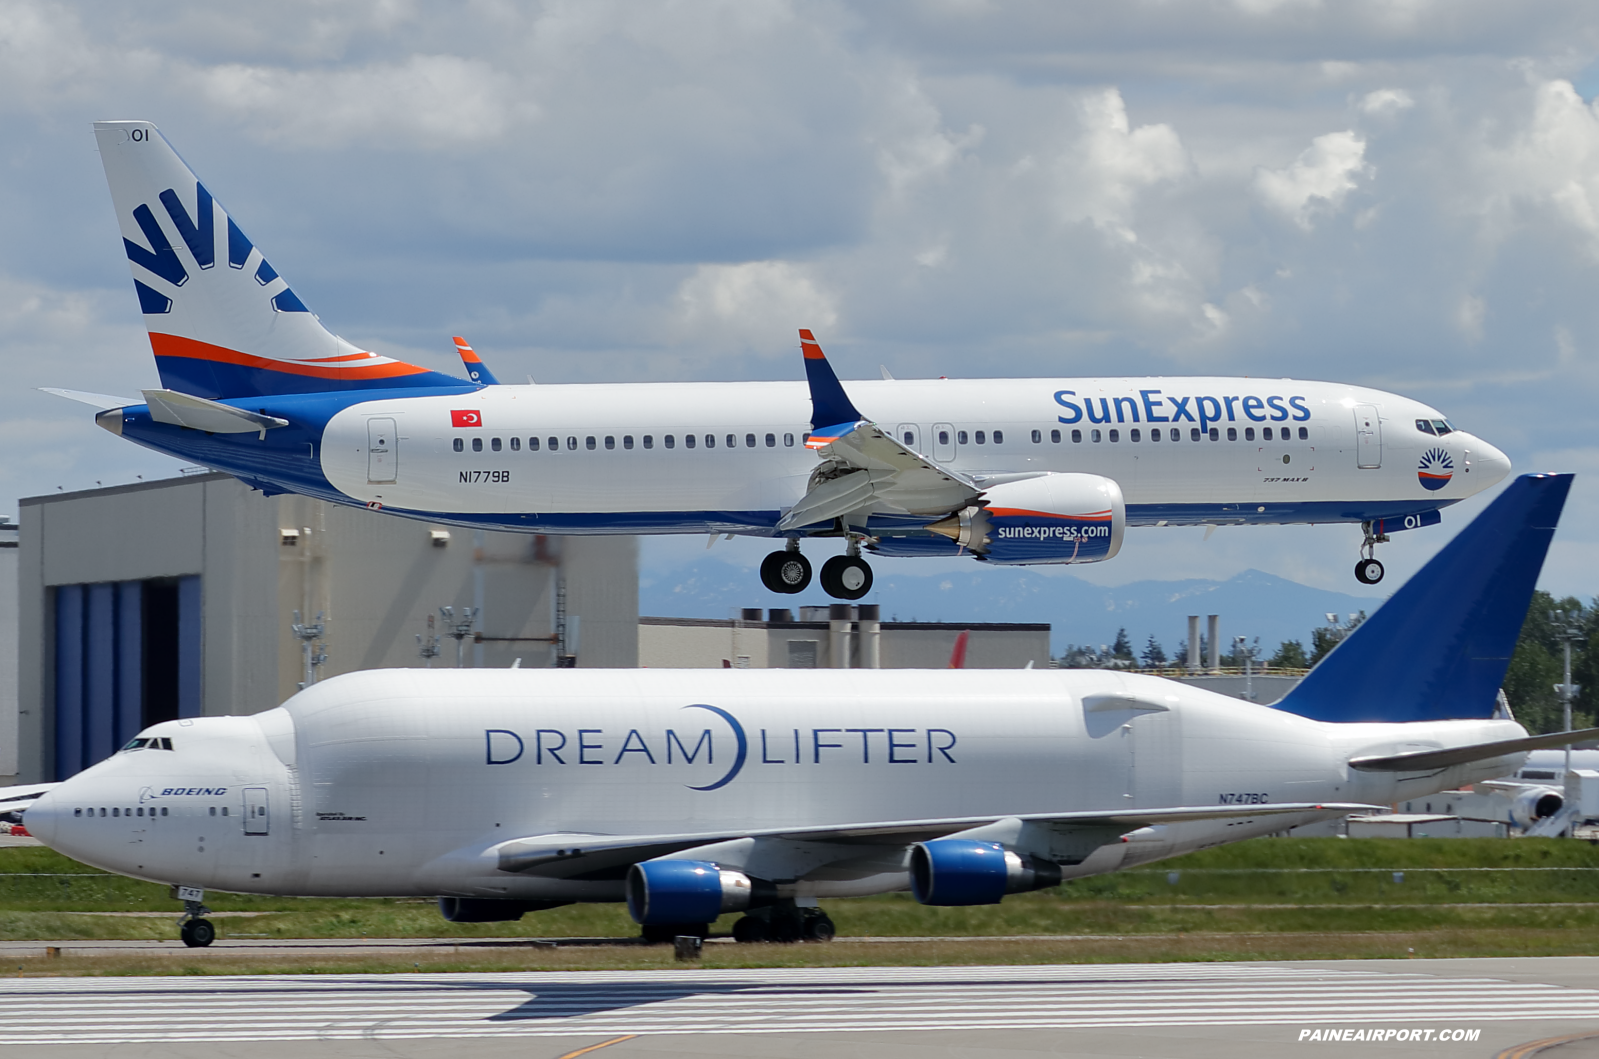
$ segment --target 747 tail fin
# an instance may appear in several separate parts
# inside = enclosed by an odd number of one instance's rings
[[[1275,708],[1316,720],[1338,722],[1382,721],[1395,722],[1490,718],[1573,477],[1570,473],[1521,476],[1327,656]]]
[[[95,133],[162,383],[168,389],[207,398],[229,398],[370,388],[463,386],[460,379],[362,350],[327,331],[151,123],[142,121],[95,122]]]

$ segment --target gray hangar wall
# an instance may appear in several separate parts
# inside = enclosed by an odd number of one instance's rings
[[[325,625],[319,680],[358,669],[423,666],[416,636],[435,633],[441,641],[433,666],[455,666],[458,653],[437,608],[482,609],[461,656],[465,666],[557,665],[556,625],[564,616],[567,665],[620,668],[637,666],[637,539],[630,537],[547,537],[449,528],[295,496],[266,497],[228,476],[210,473],[128,486],[30,498],[21,501],[17,587],[19,611],[17,782],[61,779],[106,756],[149,722],[176,717],[253,713],[274,707],[294,693],[304,677],[303,642],[291,632],[294,612]]]

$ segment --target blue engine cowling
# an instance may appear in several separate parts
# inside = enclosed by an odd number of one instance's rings
[[[1029,855],[1018,854],[999,843],[966,839],[941,839],[915,844],[911,854],[911,882],[914,896],[922,905],[959,906],[999,903],[1005,895],[1059,885],[1062,872],[1057,864]]]
[[[636,863],[629,870],[626,885],[627,906],[633,919],[642,925],[659,924],[709,923],[723,913],[740,911],[769,902],[774,896],[771,885],[736,871],[722,869],[714,862],[666,859]]]
[[[1115,557],[1122,543],[1126,524],[1125,503],[1121,489],[1114,480],[1098,475],[1078,473],[1050,473],[987,487],[979,502],[925,528],[930,532],[945,537],[981,559],[1004,565],[1098,562]]]

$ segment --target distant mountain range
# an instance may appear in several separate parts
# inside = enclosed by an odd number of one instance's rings
[[[1327,612],[1346,616],[1375,609],[1376,600],[1307,586],[1252,569],[1225,580],[1140,581],[1106,589],[1071,576],[1045,575],[1024,568],[996,567],[953,573],[916,574],[905,563],[876,563],[874,590],[861,602],[881,604],[883,620],[955,622],[1046,622],[1052,625],[1052,650],[1059,655],[1068,644],[1099,646],[1112,643],[1119,628],[1125,628],[1137,653],[1153,634],[1170,656],[1187,636],[1187,615],[1219,614],[1223,651],[1235,635],[1258,636],[1266,658],[1285,640],[1298,640],[1308,648],[1312,629],[1325,623]],[[754,570],[708,557],[641,579],[639,601],[641,615],[727,619],[746,606],[797,608],[834,602],[815,585],[796,597],[780,597],[761,588]]]

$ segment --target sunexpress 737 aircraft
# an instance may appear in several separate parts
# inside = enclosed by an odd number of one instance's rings
[[[741,940],[832,936],[816,900],[909,889],[926,905],[971,905],[1513,772],[1528,750],[1592,737],[1599,730],[1530,737],[1495,702],[1571,478],[1527,475],[1513,484],[1273,708],[1151,676],[1105,671],[390,670],[349,674],[317,684],[262,715],[165,721],[142,732],[123,751],[46,791],[24,814],[29,830],[60,852],[112,871],[186,888],[185,941],[208,944],[204,889],[299,895],[438,896],[448,919],[498,922],[571,901],[625,901],[648,938],[701,932],[722,913],[745,913],[733,929]]]
[[[860,550],[898,556],[965,554],[1002,564],[1095,562],[1115,556],[1128,526],[1351,522],[1365,527],[1357,578],[1371,584],[1383,576],[1373,548],[1390,532],[1438,523],[1440,510],[1503,479],[1510,463],[1495,447],[1453,427],[1438,410],[1393,394],[1346,384],[1240,378],[989,379],[852,382],[847,395],[810,332],[800,331],[808,385],[778,382],[501,386],[459,338],[471,382],[360,350],[327,331],[150,122],[96,122],[95,130],[163,388],[144,391],[144,403],[58,390],[102,407],[97,423],[139,444],[227,472],[270,493],[294,492],[436,522],[542,534],[721,533],[787,538],[762,566],[763,584],[776,592],[800,592],[812,577],[798,542],[809,537],[843,538],[846,550],[823,565],[821,586],[840,599],[865,596],[873,578]]]

